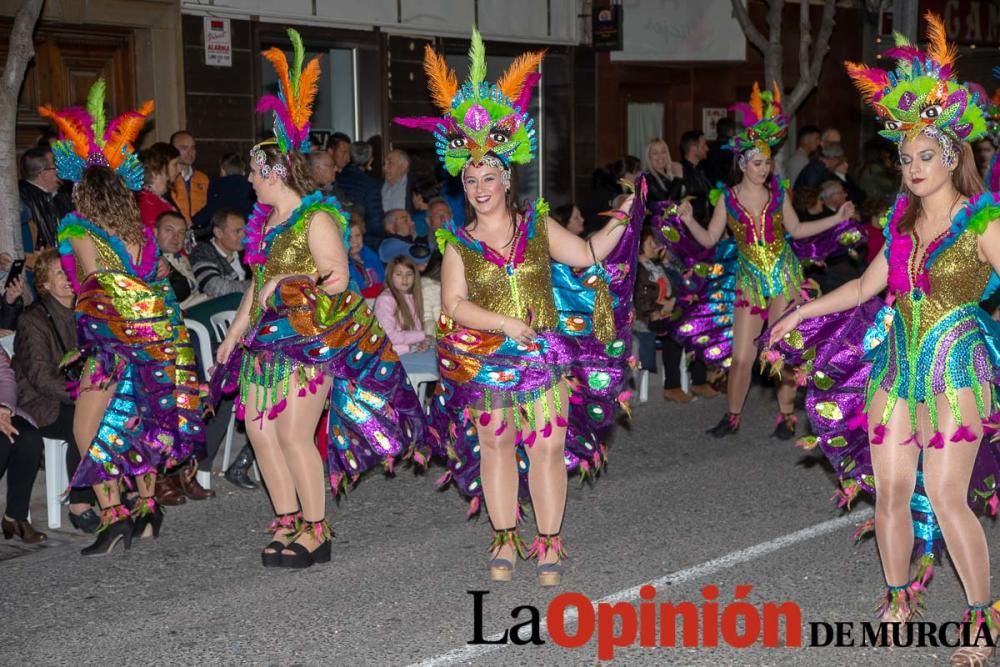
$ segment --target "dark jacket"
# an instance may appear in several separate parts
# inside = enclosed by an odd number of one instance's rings
[[[63,345],[67,351],[77,347],[77,331],[74,311],[65,307],[49,295],[42,298],[52,317],[51,322],[41,302],[33,304],[24,311],[19,320],[14,341],[15,356],[12,364],[16,374],[19,397],[18,405],[39,428],[50,425],[58,418],[61,403],[73,404],[66,387],[66,381],[58,366],[64,355]]]
[[[710,215],[709,206],[709,194],[712,188],[711,182],[705,171],[703,162],[695,165],[683,158],[681,162],[683,169],[683,180],[686,194],[692,197],[691,201],[694,218],[703,226],[707,224]]]
[[[865,193],[848,177],[843,179],[829,169],[819,158],[813,158],[800,173],[794,184],[794,188],[807,187],[821,187],[826,181],[833,180],[842,182],[848,197],[859,208],[865,199]]]
[[[360,208],[366,223],[365,241],[369,247],[376,248],[384,232],[384,212],[382,207],[381,190],[377,182],[357,166],[349,163],[336,177],[336,185],[340,187],[351,202]]]
[[[18,184],[20,201],[27,211],[37,227],[37,241],[33,249],[39,250],[42,246],[52,248],[57,247],[56,234],[60,219],[74,209],[71,199],[62,191],[51,195],[33,184],[25,180],[21,180]]]
[[[209,184],[206,205],[193,218],[193,229],[200,231],[208,229],[213,215],[219,208],[229,208],[238,211],[244,219],[248,218],[252,211],[255,199],[252,187],[246,177],[237,174],[213,178]],[[206,237],[211,235],[210,229],[207,234],[198,235]]]

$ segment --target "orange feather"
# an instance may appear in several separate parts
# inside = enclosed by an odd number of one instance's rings
[[[761,97],[759,85],[756,81],[753,86],[752,92],[749,104],[756,117],[760,120],[764,119],[763,104]]]
[[[929,42],[928,55],[933,59],[943,66],[953,64],[957,56],[957,49],[954,45],[947,43],[947,34],[943,23],[940,17],[929,11],[925,15],[925,20],[927,23],[927,37]]]
[[[153,110],[153,103],[151,100],[144,103],[139,110],[126,114],[116,125],[102,148],[103,155],[112,168],[117,168],[122,162],[126,154],[131,152],[131,147],[141,131],[147,117]]]
[[[781,101],[781,91],[776,81],[773,81],[773,101],[779,105],[780,105]]]
[[[64,138],[72,144],[75,153],[84,160],[89,156],[90,142],[85,132],[74,122],[62,116],[54,109],[50,105],[45,105],[38,108],[40,116],[49,118],[57,125]]]
[[[292,119],[297,128],[301,128],[310,120],[314,100],[318,92],[318,83],[320,75],[320,67],[319,58],[317,57],[311,60],[303,70],[299,78],[298,93],[295,100],[290,101],[290,110]]]
[[[880,85],[870,78],[866,73],[871,69],[866,65],[845,60],[844,64],[846,71],[856,87],[862,94],[865,99],[869,101],[876,95],[882,92],[884,86]]]
[[[535,52],[527,52],[517,57],[507,69],[496,84],[508,99],[515,100],[519,97],[524,83],[528,75],[537,69],[545,55],[546,50]]]
[[[434,103],[446,115],[451,109],[451,102],[458,90],[458,84],[457,77],[453,69],[449,68],[444,57],[436,53],[428,43],[425,47],[424,69],[428,79],[428,86]]]
[[[290,103],[289,99],[292,94],[292,87],[289,72],[289,65],[286,57],[283,51],[275,46],[262,53],[263,57],[271,63],[278,77],[282,93],[286,100],[286,104]]]
[[[992,98],[992,101],[994,105],[1000,105],[1000,88],[999,88],[994,91]]]

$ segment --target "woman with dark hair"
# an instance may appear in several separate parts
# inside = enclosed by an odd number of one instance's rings
[[[257,107],[274,111],[275,138],[252,147],[250,179],[258,198],[245,238],[246,260],[252,271],[252,281],[216,357],[219,366],[212,380],[213,400],[223,387],[238,387],[237,414],[247,422],[247,431],[276,515],[270,527],[274,539],[262,550],[262,565],[301,568],[330,561],[332,532],[326,518],[324,466],[314,440],[318,424],[326,412],[327,464],[332,491],[380,463],[389,473],[396,458],[409,453],[425,438],[424,416],[400,363],[361,296],[349,288],[349,224],[337,201],[317,191],[302,151],[308,149],[311,108],[317,90],[306,82],[319,78],[319,59],[313,59],[303,70],[291,72],[284,52],[274,47],[263,53],[279,74],[281,96],[266,96]],[[297,32],[289,29],[297,67],[302,68],[303,46]]]
[[[548,217],[548,205],[541,199],[522,211],[511,186],[511,165],[531,162],[535,147],[533,124],[526,112],[543,52],[526,54],[494,86],[485,83],[485,51],[479,32],[473,29],[469,81],[459,89],[456,75],[428,45],[424,63],[437,106],[445,116],[396,119],[399,124],[433,131],[444,124],[452,137],[440,156],[450,174],[461,174],[466,196],[466,226],[451,224],[436,234],[443,252],[442,303],[438,347],[440,382],[432,404],[432,422],[447,441],[437,453],[448,458],[449,475],[463,493],[473,497],[470,511],[475,512],[484,497],[494,532],[488,569],[493,580],[509,581],[522,546],[516,526],[520,489],[528,489],[538,531],[528,555],[538,556],[537,582],[544,587],[559,584],[564,554],[561,532],[566,498],[567,468],[587,473],[603,465],[603,442],[613,426],[614,404],[624,380],[632,275],[617,274],[617,281],[600,262],[634,265],[637,229],[624,223],[628,202],[608,225],[586,242]],[[578,278],[569,267],[586,268]]]
[[[972,645],[959,646],[949,664],[977,666],[993,661],[1000,614],[992,604],[989,551],[983,528],[970,505],[986,510],[997,506],[998,446],[983,429],[1000,423],[996,387],[1000,375],[999,326],[977,305],[1000,285],[1000,195],[986,192],[969,143],[986,133],[982,108],[971,103],[940,114],[942,100],[968,100],[972,93],[958,81],[953,62],[955,48],[945,42],[942,20],[927,13],[929,46],[926,54],[907,44],[897,45],[897,72],[848,63],[848,73],[885,122],[881,135],[897,143],[902,170],[902,189],[885,219],[886,248],[861,277],[799,308],[772,327],[769,338],[793,364],[809,349],[813,375],[830,373],[833,359],[842,378],[861,378],[846,389],[817,382],[810,390],[810,404],[819,399],[818,413],[812,415],[818,442],[839,473],[843,496],[849,501],[861,489],[876,495],[874,527],[887,589],[882,597],[881,620],[894,624],[908,621],[921,608],[920,596],[931,575],[936,543],[944,542],[963,586],[968,607],[964,618]],[[910,578],[911,556],[919,555],[916,577]],[[876,297],[888,288],[885,303]]]
[[[158,537],[163,515],[153,495],[158,469],[174,467],[188,458],[204,441],[197,376],[193,369],[193,353],[168,283],[157,283],[158,252],[152,229],[144,226],[132,192],[143,186],[143,169],[131,147],[153,102],[106,124],[104,118],[104,81],[99,79],[90,92],[87,108],[57,112],[46,106],[39,111],[58,125],[63,139],[53,147],[60,178],[75,182],[74,201],[78,210],[62,219],[58,234],[63,266],[78,295],[76,307],[79,340],[83,360],[72,430],[83,457],[70,486],[93,486],[103,513],[97,541],[81,551],[85,556],[110,552],[120,540],[128,550],[133,535]],[[121,502],[120,481],[133,477],[139,498],[131,513]]]
[[[738,432],[756,358],[756,341],[767,319],[774,321],[793,303],[799,303],[803,277],[801,265],[786,237],[797,239],[819,234],[839,225],[853,215],[853,204],[847,202],[834,214],[806,225],[801,223],[777,175],[773,173],[771,149],[782,141],[787,130],[787,119],[782,112],[779,93],[761,92],[755,83],[751,105],[740,105],[737,110],[744,115],[744,131],[734,136],[730,146],[735,151],[734,168],[738,174],[735,185],[726,188],[706,229],[694,218],[689,201],[679,207],[682,220],[696,240],[707,248],[715,246],[729,228],[733,234],[738,248],[737,289],[732,337],[732,355],[727,388],[728,413],[708,432],[717,438]],[[780,410],[773,436],[789,440],[795,435],[796,418],[794,414],[795,383],[793,378],[787,376],[779,386],[777,397]]]
[[[576,236],[582,236],[584,232],[584,219],[580,210],[575,203],[570,203],[559,207],[552,212],[552,216],[555,221],[572,234]]]

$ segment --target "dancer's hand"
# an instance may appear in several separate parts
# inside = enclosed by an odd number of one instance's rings
[[[678,205],[677,210],[678,214],[683,222],[688,225],[697,224],[693,216],[693,208],[689,199],[685,199]]]
[[[267,308],[267,302],[276,290],[277,284],[276,279],[271,279],[264,283],[258,296],[258,302],[262,308]]]
[[[791,313],[777,322],[772,329],[768,343],[769,348],[782,339],[789,333],[794,330],[801,323],[802,319],[798,309]]]
[[[231,339],[227,336],[217,349],[215,360],[217,364],[225,364],[228,360],[237,345],[237,341],[235,339]]]
[[[526,323],[520,319],[505,317],[502,326],[502,332],[508,337],[520,343],[526,344],[535,340],[537,336],[536,332]]]
[[[855,207],[853,202],[847,201],[838,209],[837,214],[839,220],[844,221],[853,218],[855,214]]]

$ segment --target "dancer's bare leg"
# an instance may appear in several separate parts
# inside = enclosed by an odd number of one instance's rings
[[[511,409],[497,409],[489,412],[489,422],[485,425],[480,424],[481,411],[472,411],[473,419],[477,427],[480,449],[480,476],[488,517],[495,531],[516,528],[519,480],[515,443],[517,434]],[[490,556],[514,562],[515,545],[506,542]]]
[[[729,372],[727,386],[727,403],[729,413],[741,414],[750,387],[752,371],[757,358],[757,349],[756,340],[762,331],[764,322],[759,315],[752,314],[749,306],[735,308],[733,330],[733,345],[732,362]]]
[[[535,420],[537,428],[534,443],[526,449],[529,460],[529,489],[538,532],[545,535],[554,535],[560,532],[565,508],[568,482],[564,456],[566,427],[557,425],[557,414],[565,421],[568,410],[568,393],[565,381],[556,386],[541,399],[548,403],[548,412],[552,429],[548,438],[542,435],[546,422],[541,404],[535,406]],[[538,559],[542,564],[559,561],[555,550],[550,550]],[[560,411],[556,413],[553,393],[558,391]]]
[[[886,425],[886,431],[883,443],[870,445],[876,495],[875,514],[875,529],[877,544],[886,581],[889,586],[903,586],[909,582],[909,569],[914,537],[910,507],[910,503],[915,487],[920,448],[914,443],[904,444],[912,435],[908,406],[905,400],[898,400]],[[869,441],[875,439],[875,432],[886,405],[887,397],[884,391],[878,390],[873,398],[869,415]]]
[[[316,444],[316,430],[330,392],[331,379],[327,376],[314,392],[306,391],[304,395],[299,395],[299,379],[297,374],[292,374],[286,408],[279,414],[274,422],[277,428],[277,437],[281,452],[294,484],[294,492],[298,497],[305,521],[318,522],[325,519],[326,477],[323,462]],[[315,550],[321,543],[314,532],[304,531],[296,538],[297,542],[310,551]],[[294,552],[284,551],[290,555]]]
[[[796,393],[796,387],[793,373],[789,371],[782,374],[781,380],[777,389],[777,400],[780,412],[785,415],[794,413],[794,405]],[[772,301],[769,307],[769,324],[773,326],[787,309],[789,304],[787,298],[783,296],[779,296]]]
[[[89,369],[84,372],[81,379],[80,388],[74,411],[73,432],[76,443],[82,457],[86,458],[89,449],[117,387],[117,382],[102,390],[92,383]],[[121,503],[119,488],[117,483],[100,483],[93,486],[99,505],[104,509]],[[155,482],[155,473],[152,478]]]

